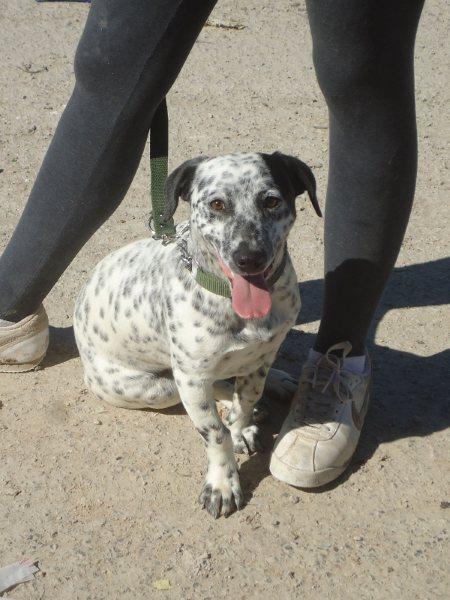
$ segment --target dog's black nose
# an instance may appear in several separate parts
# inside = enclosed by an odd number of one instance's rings
[[[255,274],[261,272],[265,267],[267,260],[267,253],[263,250],[251,250],[247,244],[239,244],[239,246],[233,254],[233,260],[235,264],[239,269],[248,274]]]

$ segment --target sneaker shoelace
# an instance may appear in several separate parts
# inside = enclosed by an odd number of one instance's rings
[[[351,343],[343,342],[329,348],[326,354],[319,358],[313,365],[305,365],[304,369],[303,384],[305,388],[300,400],[295,407],[294,419],[299,425],[318,429],[325,427],[336,407],[336,402],[345,403],[352,399],[351,386],[351,380],[354,376],[343,368],[343,360],[351,350]],[[342,351],[342,359],[332,352]]]

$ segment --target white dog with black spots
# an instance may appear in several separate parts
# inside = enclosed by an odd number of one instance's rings
[[[264,154],[231,154],[214,158],[201,157],[185,162],[170,175],[166,184],[166,221],[175,211],[180,197],[191,204],[191,219],[178,227],[178,242],[165,245],[156,239],[143,239],[112,253],[98,264],[76,302],[74,329],[88,387],[99,398],[119,407],[162,409],[181,402],[205,442],[208,462],[206,476],[199,502],[215,517],[229,514],[244,504],[234,452],[253,452],[259,448],[258,428],[253,419],[253,407],[261,397],[269,370],[286,335],[295,322],[300,306],[297,278],[287,251],[287,237],[296,217],[295,198],[306,190],[319,216],[313,173],[301,160],[280,153]],[[199,269],[229,283],[231,298],[218,295],[201,286],[195,278]],[[232,400],[225,425],[217,411],[215,399]],[[234,387],[223,381],[235,377]]]

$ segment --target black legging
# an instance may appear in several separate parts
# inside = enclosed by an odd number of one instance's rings
[[[350,339],[356,353],[361,353],[372,316],[397,256],[410,213],[415,183],[417,150],[414,104],[413,54],[415,34],[424,0],[309,0],[308,10],[314,46],[314,64],[330,112],[330,163],[325,224],[325,289],[324,312],[315,348],[324,352],[332,343]],[[60,121],[20,221],[0,260],[0,318],[17,321],[34,311],[87,240],[114,211],[126,193],[140,161],[154,111],[175,80],[215,1],[181,0],[94,0],[75,58],[76,87]]]

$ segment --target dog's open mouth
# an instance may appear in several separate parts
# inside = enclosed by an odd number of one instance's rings
[[[241,317],[245,319],[254,319],[261,318],[267,315],[271,309],[272,303],[270,292],[266,280],[272,266],[271,264],[265,271],[258,274],[250,275],[245,275],[234,273],[219,257],[219,265],[225,275],[230,280],[232,291],[232,306],[234,311]]]

